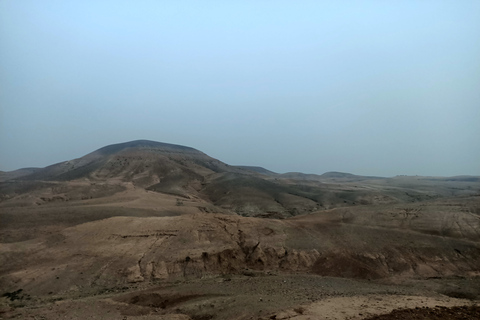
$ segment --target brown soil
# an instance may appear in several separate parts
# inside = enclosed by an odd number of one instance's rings
[[[384,314],[400,308],[416,308],[442,306],[449,307],[475,304],[474,300],[451,298],[440,293],[455,286],[459,291],[466,284],[480,292],[480,279],[434,279],[435,286],[431,286],[432,280],[427,280],[401,284],[382,281],[360,281],[348,279],[324,277],[305,274],[270,274],[249,271],[242,275],[231,275],[187,281],[144,283],[98,291],[81,297],[72,292],[42,296],[30,296],[25,292],[18,293],[13,301],[4,298],[0,316],[6,319],[34,316],[52,320],[63,319],[66,315],[70,319],[144,319],[176,319],[181,316],[185,319],[253,319],[293,319],[298,320],[315,319],[321,316],[339,320],[352,319],[363,319],[373,315]]]
[[[459,307],[453,307],[449,308],[445,307],[425,308],[405,309],[392,311],[390,314],[371,317],[365,320],[398,320],[402,319],[421,320],[476,320],[480,319],[480,306],[461,306]]]

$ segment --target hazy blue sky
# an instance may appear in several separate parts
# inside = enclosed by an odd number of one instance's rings
[[[390,176],[400,174],[439,175],[480,174],[480,1],[134,1],[96,1],[0,0],[0,171],[33,166],[40,167],[82,156],[105,145],[139,139],[145,139],[191,146],[229,164],[258,165],[277,172],[298,171],[313,173],[341,171],[359,174]]]

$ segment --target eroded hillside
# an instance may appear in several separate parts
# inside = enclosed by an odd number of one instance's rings
[[[253,313],[229,313],[224,307],[207,310],[205,305],[234,305],[238,312],[247,302],[259,315],[281,317],[280,309],[302,320],[300,310],[316,313],[319,307],[312,305],[298,309],[298,305],[332,297],[343,298],[364,294],[430,296],[439,304],[440,295],[478,300],[480,293],[476,288],[480,274],[480,183],[478,177],[455,177],[449,178],[415,177],[378,178],[336,173],[322,175],[278,174],[259,168],[229,166],[194,149],[147,141],[137,141],[102,148],[84,157],[40,169],[28,169],[2,174],[0,212],[0,286],[4,292],[2,312],[11,316],[20,304],[41,307],[62,299],[72,308],[89,297],[109,294],[96,302],[124,315],[147,316],[155,314],[170,314],[170,318],[249,318]],[[289,299],[289,281],[298,299]],[[22,309],[20,314],[29,315],[28,309]]]

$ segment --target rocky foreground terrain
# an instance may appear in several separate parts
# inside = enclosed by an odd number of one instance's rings
[[[29,168],[0,174],[0,318],[51,319],[408,319],[478,319],[478,304],[480,297],[480,178],[470,176],[448,177],[365,177],[335,172],[318,175],[296,173],[278,174],[262,168],[228,165],[192,148],[142,140],[104,147],[81,158],[42,168]]]

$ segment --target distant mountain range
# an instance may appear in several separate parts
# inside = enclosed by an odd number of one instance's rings
[[[358,181],[374,179],[385,179],[384,177],[368,176],[361,176],[348,173],[336,172],[327,172],[321,175],[313,174],[307,174],[299,172],[289,172],[281,174],[273,172],[262,167],[254,166],[238,166],[236,167],[266,175],[271,176],[279,177],[287,179],[303,180],[322,181],[328,180],[349,181]]]

